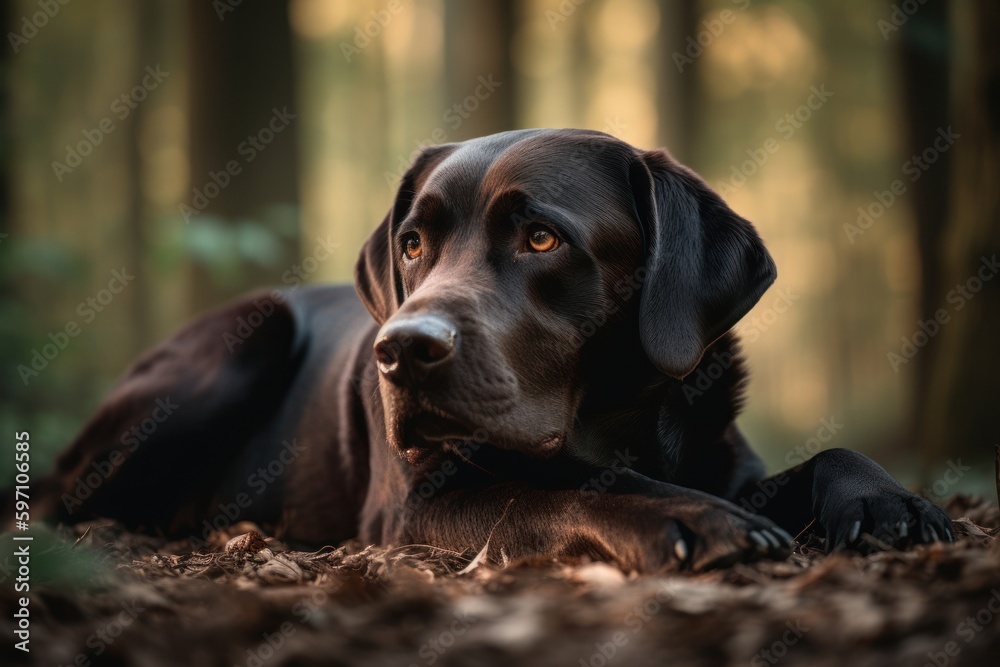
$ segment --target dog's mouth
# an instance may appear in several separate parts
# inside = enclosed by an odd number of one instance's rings
[[[474,437],[475,429],[465,420],[439,407],[422,396],[416,402],[415,410],[403,420],[401,436],[405,451],[433,449],[440,447],[442,443],[469,440]]]
[[[446,450],[460,451],[466,445],[474,444],[475,448],[487,444],[503,449],[521,451],[537,457],[547,458],[560,450],[565,442],[565,433],[551,433],[529,441],[513,441],[482,428],[477,428],[464,419],[421,399],[418,410],[404,419],[402,425],[403,456],[412,463],[419,463],[430,457],[435,451]]]
[[[403,455],[412,464],[419,464],[428,458],[436,451],[447,448],[472,439],[471,430],[461,421],[438,410],[432,411],[424,410],[416,413],[408,417],[403,424],[402,431]]]
[[[443,451],[475,451],[484,444],[501,450],[518,451],[534,458],[549,458],[562,449],[568,433],[562,429],[538,432],[525,424],[508,426],[495,414],[482,419],[455,410],[449,405],[443,406],[422,392],[415,392],[396,403],[406,405],[388,425],[395,436],[389,439],[397,443],[398,450],[410,463],[417,464],[424,462]]]
[[[421,412],[409,418],[404,429],[404,442],[409,446],[419,444],[421,441],[431,443],[468,439],[472,437],[472,433],[463,423],[456,419],[429,412]]]

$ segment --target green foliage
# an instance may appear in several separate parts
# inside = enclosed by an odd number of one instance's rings
[[[34,524],[29,532],[7,533],[0,535],[0,541],[5,555],[13,554],[18,547],[29,545],[30,561],[30,584],[34,592],[39,588],[49,588],[64,591],[68,589],[86,590],[105,585],[113,578],[113,571],[100,554],[84,546],[76,546],[60,538],[44,525]],[[32,535],[32,541],[15,541],[11,538],[15,535]],[[10,576],[14,576],[15,569]]]
[[[246,282],[247,273],[256,270],[278,270],[288,265],[293,259],[288,250],[297,237],[297,209],[289,206],[273,206],[264,212],[261,219],[246,219],[230,220],[208,215],[199,216],[192,224],[185,226],[180,240],[183,257],[207,268],[213,281],[219,287],[226,288]]]

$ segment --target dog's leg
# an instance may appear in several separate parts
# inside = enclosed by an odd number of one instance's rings
[[[387,538],[394,542],[431,544],[457,550],[488,547],[488,556],[493,560],[534,555],[590,555],[623,567],[642,571],[688,567],[700,570],[763,557],[784,558],[790,553],[790,537],[765,518],[746,512],[718,498],[672,485],[661,485],[662,497],[575,490],[541,490],[511,482],[485,488],[448,491],[410,506],[409,514],[399,534]]]
[[[251,454],[245,450],[266,433],[275,414],[296,375],[301,362],[294,314],[285,302],[276,300],[270,293],[261,293],[199,318],[143,355],[123,376],[73,442],[59,458],[52,474],[39,480],[33,499],[35,516],[71,521],[100,516],[118,519],[131,528],[154,529],[179,534],[198,524],[216,493],[224,492],[226,473]],[[250,333],[241,332],[238,323],[261,320]],[[255,511],[261,511],[265,503],[254,505]],[[248,513],[242,518],[261,519]]]
[[[859,453],[844,449],[831,449],[820,452],[806,462],[766,478],[745,485],[734,501],[745,509],[763,514],[788,531],[796,535],[812,523],[812,530],[826,538],[827,552],[847,545],[870,549],[871,542],[860,539],[863,534],[873,536],[877,546],[887,547],[954,539],[949,518],[938,506],[904,488],[873,460]]]

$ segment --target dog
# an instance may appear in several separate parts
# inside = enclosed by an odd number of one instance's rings
[[[844,449],[825,449],[802,464],[770,477],[735,425],[747,376],[733,328],[777,278],[775,265],[754,228],[693,173],[662,150],[642,151],[606,134],[583,130],[522,130],[423,149],[403,177],[389,212],[365,244],[356,265],[355,284],[260,292],[200,318],[142,356],[106,397],[40,488],[42,506],[56,520],[114,517],[133,529],[190,537],[241,520],[254,521],[294,544],[321,545],[356,537],[368,543],[486,549],[490,558],[590,557],[636,571],[700,570],[763,558],[784,559],[793,549],[792,535],[811,530],[832,550],[880,543],[899,547],[954,538],[944,511],[902,487],[872,459]]]

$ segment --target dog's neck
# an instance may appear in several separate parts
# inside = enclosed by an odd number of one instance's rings
[[[603,371],[586,378],[586,392],[578,411],[577,425],[567,443],[567,453],[596,466],[620,465],[627,460],[630,468],[656,479],[671,481],[682,476],[692,454],[705,453],[722,438],[739,411],[747,375],[735,335],[727,333],[709,347],[696,368],[682,380],[669,377],[655,369],[637,345],[623,341],[614,363],[594,364],[594,368],[602,367]]]

